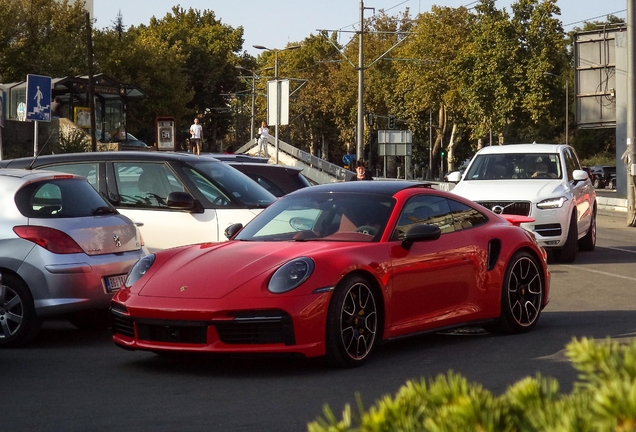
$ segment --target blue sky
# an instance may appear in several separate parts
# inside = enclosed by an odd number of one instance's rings
[[[300,41],[318,29],[354,31],[354,26],[359,20],[360,0],[270,0],[266,1],[246,0],[187,0],[177,3],[173,0],[94,0],[94,12],[97,28],[111,26],[118,12],[122,13],[125,25],[147,24],[152,16],[163,17],[177,4],[185,9],[192,8],[201,10],[211,9],[222,22],[233,27],[244,26],[244,49],[254,56],[260,52],[251,45],[263,45],[269,48],[283,48],[287,43]],[[561,19],[567,32],[585,20],[602,20],[605,15],[613,13],[622,18],[626,17],[626,0],[558,0],[558,4],[561,9]],[[440,1],[420,0],[364,0],[365,8],[383,9],[392,15],[409,8],[412,15],[429,11],[432,5],[456,7],[464,5],[470,7],[472,0],[444,0]],[[497,0],[496,7],[510,11],[511,0]],[[369,17],[374,11],[366,9],[364,17]],[[348,40],[350,33],[342,33],[344,40]]]

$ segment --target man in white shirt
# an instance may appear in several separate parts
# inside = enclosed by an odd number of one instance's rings
[[[196,148],[196,154],[200,156],[200,146],[202,138],[202,127],[199,123],[198,118],[194,118],[194,124],[190,128],[192,153],[195,153]]]
[[[267,125],[265,121],[263,121],[261,126],[258,131],[259,136],[258,139],[259,147],[258,152],[260,156],[262,149],[264,156],[268,157],[268,143],[269,131]]]

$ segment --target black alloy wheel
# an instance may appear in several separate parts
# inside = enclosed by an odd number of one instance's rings
[[[326,340],[327,360],[330,365],[340,367],[353,367],[361,365],[372,351],[377,342],[379,321],[378,308],[378,302],[375,291],[368,281],[363,276],[348,276],[339,284],[334,293],[330,304],[327,319]]]
[[[527,332],[535,326],[538,320],[543,303],[544,291],[543,277],[540,264],[537,262],[537,258],[525,251],[518,251],[512,258],[507,267],[502,287],[502,298],[500,328],[505,333],[518,333]]]

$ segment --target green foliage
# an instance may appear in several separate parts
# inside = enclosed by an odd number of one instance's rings
[[[61,128],[59,138],[58,149],[56,150],[60,153],[76,153],[89,151],[90,147],[90,141],[85,131],[75,128],[70,128]]]
[[[517,431],[521,432],[594,431],[636,431],[636,340],[624,345],[610,339],[600,342],[584,338],[567,344],[566,354],[580,374],[572,394],[562,395],[556,380],[538,375],[534,378],[526,378],[513,385],[502,396],[495,396],[479,384],[471,383],[452,371],[433,379],[407,382],[394,397],[385,396],[369,409],[365,411],[358,399],[358,416],[354,415],[348,404],[343,411],[342,419],[338,420],[329,407],[324,407],[324,416],[308,425],[308,432],[365,431],[374,432],[407,431],[451,432],[460,431]]]

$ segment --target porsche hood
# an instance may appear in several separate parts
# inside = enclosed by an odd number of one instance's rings
[[[322,242],[264,242],[232,241],[231,242],[202,244],[186,248],[161,265],[139,291],[139,296],[160,297],[220,299],[265,272],[274,270],[295,256],[308,256],[321,250],[328,249],[329,245]]]

